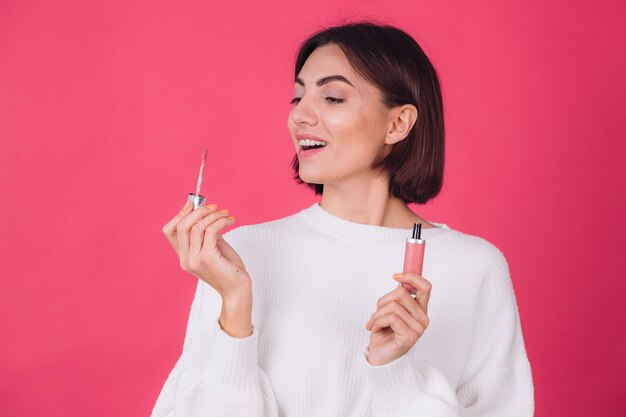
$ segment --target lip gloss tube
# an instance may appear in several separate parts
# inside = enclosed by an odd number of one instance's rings
[[[201,162],[200,169],[197,182],[196,193],[188,193],[188,201],[194,203],[194,210],[201,206],[205,206],[205,196],[200,195],[200,192],[205,164],[207,158],[208,152],[208,148],[203,151]]]
[[[412,237],[406,240],[404,263],[403,272],[413,272],[422,275],[423,261],[424,257],[425,245],[426,244],[425,240],[421,239],[421,223],[414,223]],[[416,294],[417,290],[411,284],[401,283],[397,286],[403,286],[412,294]]]

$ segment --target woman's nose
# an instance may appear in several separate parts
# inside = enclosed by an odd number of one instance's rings
[[[317,123],[317,116],[315,110],[305,98],[301,98],[299,102],[295,105],[291,113],[291,117],[294,122],[298,124],[307,123],[305,124],[313,125]]]

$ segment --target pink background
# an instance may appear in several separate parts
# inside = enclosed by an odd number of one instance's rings
[[[196,279],[179,269],[178,259],[161,234],[161,226],[174,215],[194,188],[202,148],[210,148],[204,189],[209,201],[230,209],[240,226],[287,216],[317,201],[310,192],[295,185],[289,165],[294,152],[286,125],[293,89],[292,58],[300,41],[313,31],[346,18],[376,17],[407,30],[421,44],[440,74],[445,100],[448,151],[444,190],[434,202],[414,210],[426,218],[486,238],[498,246],[508,258],[519,307],[525,340],[534,375],[537,416],[619,416],[625,412],[626,337],[624,331],[625,226],[624,153],[626,3],[622,1],[570,1],[482,2],[422,1],[350,2],[337,1],[249,3],[196,1],[63,1],[2,1],[0,5],[0,223],[2,235],[0,251],[0,413],[4,416],[137,416],[149,414],[163,384],[180,353]]]

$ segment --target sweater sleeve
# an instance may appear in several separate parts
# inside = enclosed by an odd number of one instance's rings
[[[272,387],[267,375],[259,366],[257,361],[258,333],[254,328],[254,321],[252,335],[242,338],[233,337],[223,331],[219,323],[221,300],[219,293],[204,281],[198,280],[197,286],[190,313],[181,355],[166,380],[152,411],[152,417],[197,416],[218,417],[223,416],[278,417],[278,410]]]
[[[534,397],[531,370],[527,357],[522,335],[519,314],[507,263],[503,255],[495,246],[491,246],[493,255],[487,268],[476,303],[476,310],[473,333],[473,341],[468,362],[457,387],[453,387],[441,370],[426,361],[416,361],[408,353],[386,365],[374,366],[366,361],[370,385],[372,389],[372,417],[379,417],[427,415],[431,417],[443,416],[474,417],[531,417],[534,413]]]

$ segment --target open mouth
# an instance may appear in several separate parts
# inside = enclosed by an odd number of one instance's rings
[[[321,140],[317,140],[306,138],[298,140],[298,143],[300,150],[305,151],[317,149],[320,149],[328,145],[328,142]]]
[[[304,145],[300,148],[304,151],[312,149],[316,149],[325,147],[327,145]]]

